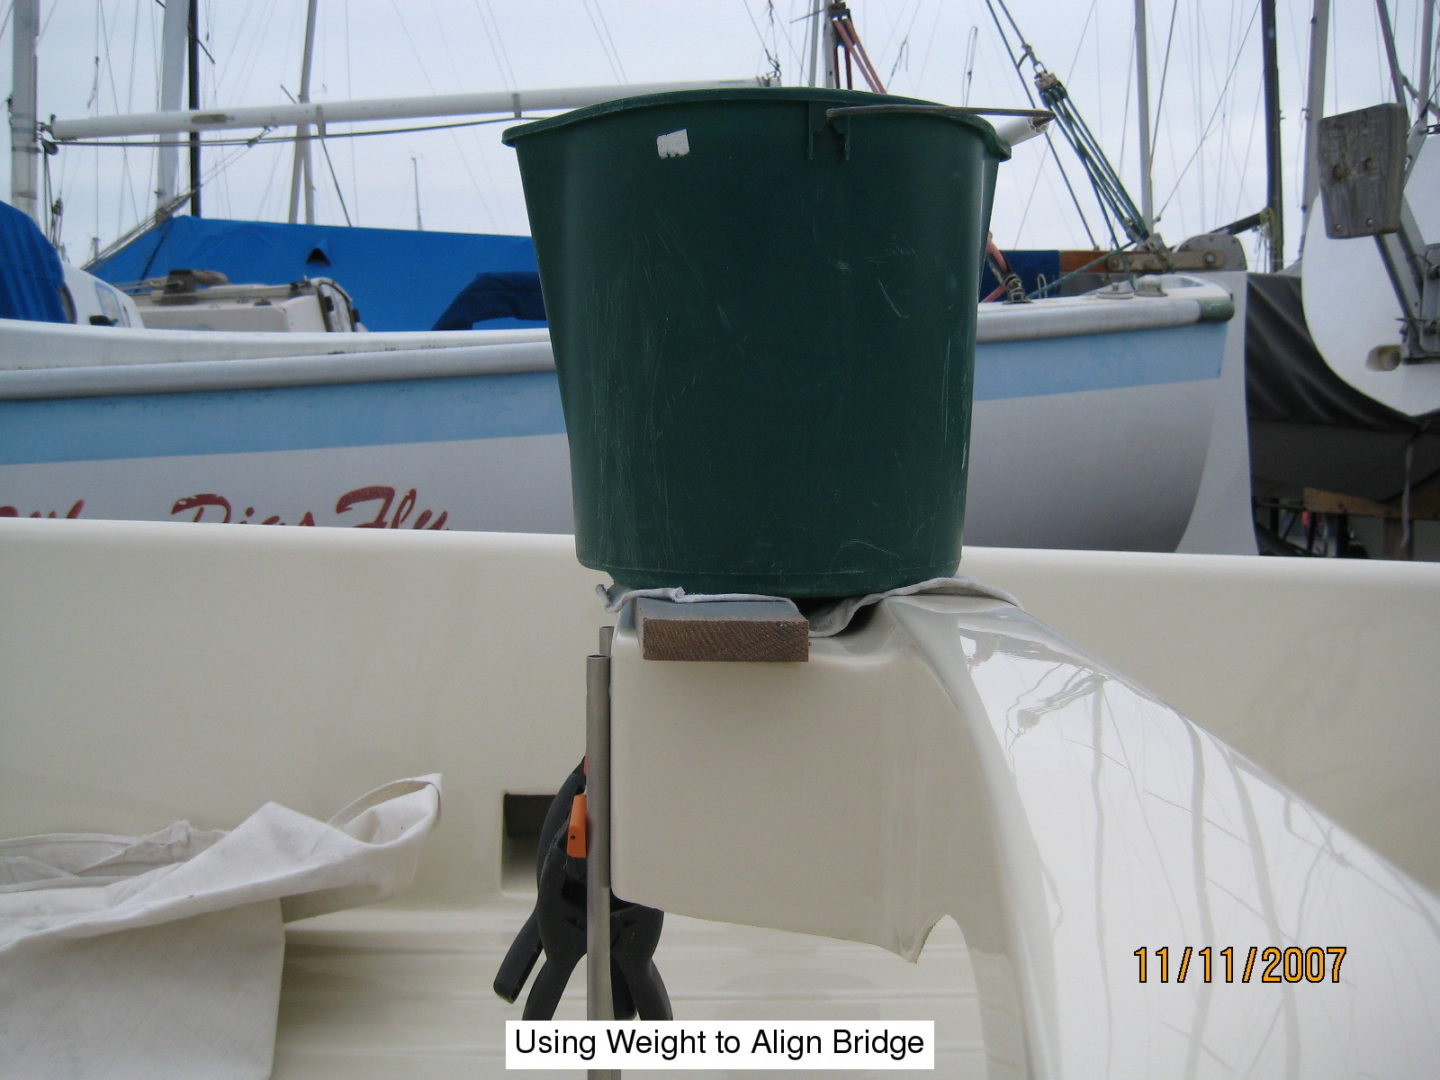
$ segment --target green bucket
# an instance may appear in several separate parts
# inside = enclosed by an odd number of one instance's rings
[[[547,309],[570,445],[578,558],[627,586],[814,597],[864,594],[953,573],[959,561],[964,510],[979,275],[997,164],[1009,151],[986,122],[909,99],[840,90],[759,87],[653,95],[613,101],[510,129],[503,138],[517,150]]]

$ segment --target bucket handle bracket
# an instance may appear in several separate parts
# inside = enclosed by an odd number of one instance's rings
[[[825,110],[826,117],[831,120],[853,115],[876,114],[914,114],[952,116],[984,116],[989,115],[1019,117],[1040,121],[1054,120],[1055,114],[1051,111],[1045,110],[987,107],[950,106],[915,103],[886,103],[871,105],[830,107]]]
[[[1017,118],[1008,124],[996,128],[996,135],[1006,146],[1012,146],[1042,132],[1056,115],[1050,110],[991,107],[949,106],[918,102],[914,103],[900,103],[833,107],[826,109],[826,118],[845,134],[848,158],[848,127],[843,127],[851,116],[895,114],[931,115],[945,117],[970,117],[991,116]]]
[[[822,102],[809,102],[809,110],[806,155],[808,160],[814,160],[816,135],[829,130],[840,136],[842,160],[848,161],[850,156],[849,138],[850,134],[848,118],[836,113],[845,111],[826,107]]]

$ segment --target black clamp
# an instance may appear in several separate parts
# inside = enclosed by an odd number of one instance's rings
[[[585,790],[584,762],[568,776],[546,814],[537,855],[537,903],[502,961],[493,985],[496,993],[507,1002],[515,1002],[542,952],[546,958],[527,998],[523,1014],[524,1020],[547,1020],[552,1018],[575,966],[587,950],[585,840],[582,827],[578,839],[572,834],[572,807]],[[653,959],[663,925],[663,911],[615,898],[611,894],[611,984],[616,1019],[668,1020],[674,1018],[668,994]]]

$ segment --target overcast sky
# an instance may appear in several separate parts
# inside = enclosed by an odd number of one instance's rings
[[[319,0],[311,98],[323,100],[753,76],[778,67],[786,85],[806,81],[804,0]],[[1265,199],[1258,0],[1148,0],[1157,228],[1171,242],[1258,211]],[[393,228],[423,228],[477,232],[528,233],[513,153],[498,141],[506,122],[434,132],[332,140],[327,159],[316,154],[316,221]],[[1029,104],[984,0],[852,0],[855,23],[890,91],[952,104],[1023,106]],[[42,118],[153,111],[158,105],[158,41],[163,10],[158,0],[42,0],[39,93]],[[1132,0],[1009,0],[1009,10],[1042,62],[1062,80],[1139,201]],[[201,0],[203,106],[279,103],[299,89],[306,5],[304,0]],[[47,159],[53,193],[63,197],[62,239],[72,260],[81,261],[145,218],[154,185],[154,153],[147,149],[63,147]],[[1002,247],[1087,247],[1090,239],[1042,140],[1021,146],[1003,172],[992,227]],[[284,221],[289,201],[290,149],[258,146],[215,148],[205,154],[204,214],[219,217]],[[1392,98],[1372,0],[1334,0],[1326,113],[1345,111]],[[1299,242],[1300,139],[1311,5],[1305,0],[1281,0],[1278,35],[1286,149],[1287,253],[1293,257]],[[1390,0],[1401,65],[1418,77],[1420,0]],[[11,4],[5,0],[0,82],[11,84]],[[1103,244],[1102,221],[1088,196],[1082,202],[1092,233]],[[1084,181],[1066,156],[1074,183]]]

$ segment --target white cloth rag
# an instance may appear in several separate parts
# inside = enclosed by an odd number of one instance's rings
[[[257,1078],[271,1072],[284,942],[283,922],[386,899],[409,885],[416,870],[421,842],[439,818],[440,777],[432,775],[390,783],[356,800],[325,823],[269,802],[231,831],[199,830],[183,820],[141,838],[98,834],[57,834],[0,840],[0,1078]]]

